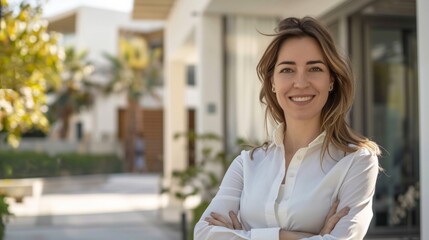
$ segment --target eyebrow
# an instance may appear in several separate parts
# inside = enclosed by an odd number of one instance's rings
[[[318,64],[322,64],[326,65],[323,61],[319,60],[310,60],[312,61],[307,61],[306,65]],[[283,61],[278,64],[276,65],[278,66],[283,64],[292,65],[296,65],[296,62],[292,61]]]

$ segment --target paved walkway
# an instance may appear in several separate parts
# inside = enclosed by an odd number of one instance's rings
[[[181,240],[179,224],[175,219],[179,219],[178,212],[171,212],[172,218],[163,220],[159,209],[167,203],[158,195],[159,189],[159,176],[151,174],[146,175],[130,174],[118,174],[114,175],[104,175],[42,179],[43,183],[42,196],[26,197],[22,203],[11,203],[11,210],[16,216],[11,219],[6,228],[6,240],[86,240],[117,239],[132,240],[136,239],[143,240]]]

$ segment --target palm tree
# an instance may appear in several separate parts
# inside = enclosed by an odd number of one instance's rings
[[[57,92],[56,97],[49,109],[51,118],[57,119],[61,119],[62,124],[59,133],[60,139],[66,139],[68,135],[70,124],[70,120],[72,115],[79,112],[83,108],[91,106],[93,102],[93,96],[91,88],[96,86],[95,84],[90,82],[89,77],[93,70],[94,69],[91,63],[87,60],[88,52],[84,51],[78,53],[74,48],[70,47],[65,50],[64,70],[62,74],[63,83],[61,89]]]
[[[142,107],[139,103],[140,98],[145,95],[150,95],[156,99],[160,98],[154,91],[155,87],[159,85],[160,79],[160,67],[161,52],[160,48],[149,50],[147,43],[142,37],[135,37],[130,40],[121,37],[119,42],[120,44],[120,53],[118,57],[106,53],[105,56],[111,65],[110,72],[110,80],[105,88],[105,94],[118,93],[126,93],[127,97],[126,126],[124,148],[125,158],[127,165],[127,171],[134,171],[135,145],[136,137],[137,133],[142,133],[141,127],[143,122]]]

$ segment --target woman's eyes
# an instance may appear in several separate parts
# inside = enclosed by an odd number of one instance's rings
[[[315,66],[316,67],[312,67],[307,70],[310,72],[323,72],[323,69],[319,67]],[[292,73],[295,71],[291,68],[284,68],[279,71],[281,73]]]
[[[322,72],[323,70],[319,67],[311,67],[310,70],[310,72]]]
[[[280,73],[291,73],[294,71],[292,69],[288,68],[284,68],[280,70]]]

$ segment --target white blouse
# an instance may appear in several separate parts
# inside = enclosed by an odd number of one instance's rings
[[[325,133],[321,134],[306,147],[298,150],[291,161],[285,177],[285,165],[283,141],[283,123],[275,129],[273,136],[273,142],[266,151],[261,149],[256,150],[252,161],[249,151],[243,151],[232,163],[225,175],[217,194],[203,214],[194,231],[194,240],[211,239],[221,240],[228,239],[274,240],[279,239],[279,229],[294,231],[312,233],[316,235],[307,239],[362,239],[366,233],[373,215],[372,210],[372,202],[378,171],[378,157],[365,149],[360,149],[355,152],[347,154],[332,146],[321,161],[320,155]],[[330,208],[337,198],[340,200],[338,211],[346,206],[350,207],[349,214],[340,220],[330,234],[318,235],[324,224],[325,218]],[[228,214],[231,210],[238,214],[244,230],[235,230],[217,226],[210,226],[204,219],[214,212],[221,214],[225,219],[230,219]],[[285,178],[285,183],[281,192],[282,180]]]

